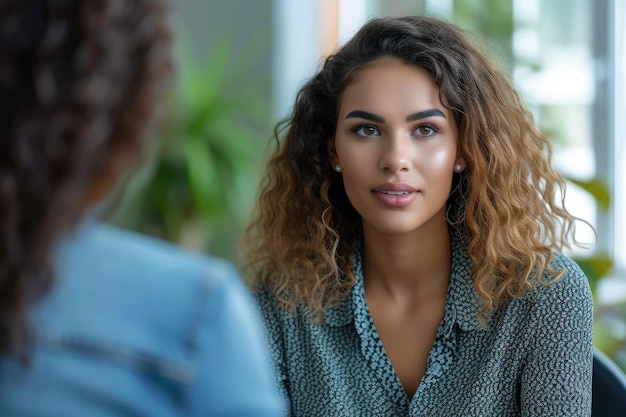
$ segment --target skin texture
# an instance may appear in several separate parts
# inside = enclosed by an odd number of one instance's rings
[[[404,64],[396,60],[382,59],[374,62],[358,74],[345,90],[340,103],[335,137],[329,142],[329,161],[334,168],[339,163],[347,196],[362,218],[364,238],[364,273],[367,304],[386,351],[408,395],[414,393],[425,371],[428,354],[434,342],[437,329],[443,317],[451,260],[448,226],[445,219],[446,203],[451,190],[454,165],[458,164],[464,169],[465,163],[458,153],[459,134],[454,117],[440,100],[439,90],[426,71],[418,67]],[[381,195],[386,190],[398,191],[398,186],[409,191],[403,195]]]

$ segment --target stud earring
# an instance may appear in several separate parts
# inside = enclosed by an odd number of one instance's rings
[[[340,164],[336,164],[334,168],[336,172],[341,173],[342,171],[341,165]]]
[[[462,170],[462,168],[460,164],[455,164],[453,169],[455,173],[460,173]]]

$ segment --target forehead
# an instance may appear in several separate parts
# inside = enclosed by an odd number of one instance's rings
[[[342,95],[340,103],[340,114],[357,108],[382,113],[387,111],[394,112],[404,109],[409,113],[429,108],[436,108],[447,111],[441,101],[438,88],[427,71],[419,67],[391,59],[380,59],[363,68],[346,87]]]

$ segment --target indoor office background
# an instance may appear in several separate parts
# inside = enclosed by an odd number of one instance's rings
[[[554,160],[559,170],[571,181],[566,202],[573,213],[591,223],[597,232],[580,223],[576,237],[589,244],[587,249],[570,251],[589,276],[596,299],[596,344],[626,370],[626,162],[626,101],[626,2],[621,0],[232,0],[227,2],[210,0],[176,0],[175,26],[177,31],[178,77],[163,133],[163,147],[155,150],[152,163],[130,184],[113,219],[118,224],[181,243],[187,247],[220,255],[237,262],[236,245],[246,224],[257,188],[263,155],[276,122],[288,114],[300,84],[312,75],[322,60],[372,16],[422,14],[446,18],[494,42],[490,50],[511,75],[544,132],[552,139],[555,151]]]

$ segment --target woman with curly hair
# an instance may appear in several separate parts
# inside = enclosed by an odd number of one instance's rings
[[[140,160],[155,136],[153,126],[172,70],[170,21],[166,1],[154,0],[0,0],[0,416],[45,416],[280,416],[283,404],[272,384],[270,366],[254,301],[230,264],[220,260],[186,252],[164,242],[107,226],[96,221],[99,213],[130,168]]]
[[[293,416],[585,416],[590,414],[592,355],[592,298],[584,272],[560,251],[572,243],[575,219],[563,206],[565,181],[550,164],[551,147],[505,74],[458,27],[426,16],[373,19],[331,57],[298,94],[292,116],[276,129],[275,148],[268,164],[254,218],[244,240],[248,267],[255,278],[255,291],[268,328],[278,384],[288,398]]]

